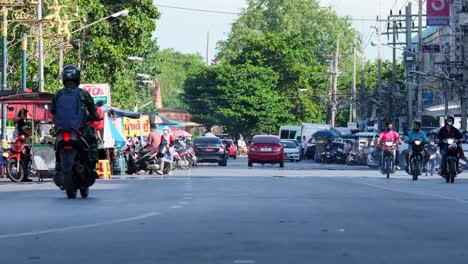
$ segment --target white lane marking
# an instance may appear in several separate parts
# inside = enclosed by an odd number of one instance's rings
[[[176,206],[171,206],[171,209],[177,209],[182,207],[180,206],[174,205]]]
[[[179,204],[183,205],[187,205],[189,203],[187,202],[181,201],[183,202],[179,202]]]
[[[192,197],[187,196],[182,199],[188,200],[192,200]]]
[[[0,235],[0,239],[16,238],[23,237],[40,235],[70,231],[75,230],[85,229],[92,228],[109,225],[124,223],[129,222],[136,221],[159,215],[161,213],[155,212],[148,213],[132,217],[117,219],[99,223],[90,224],[73,226],[57,228],[54,228],[43,230],[26,232],[7,234]]]
[[[254,260],[234,260],[233,263],[236,264],[254,264],[257,262]]]

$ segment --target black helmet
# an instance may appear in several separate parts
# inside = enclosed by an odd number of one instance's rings
[[[452,119],[454,122],[455,118],[453,114],[447,114],[445,117],[445,122],[449,121],[448,120],[448,119]]]
[[[77,83],[77,85],[79,85],[81,80],[81,76],[79,68],[77,66],[71,64],[64,66],[64,67],[62,71],[62,81],[64,85],[67,81],[73,81]]]
[[[422,122],[419,120],[414,120],[413,123],[413,125],[418,125],[420,128],[422,126]]]

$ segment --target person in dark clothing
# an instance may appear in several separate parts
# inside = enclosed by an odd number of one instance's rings
[[[62,71],[62,79],[66,93],[72,93],[75,89],[79,89],[78,95],[80,99],[82,110],[85,114],[80,126],[79,130],[89,146],[89,162],[90,168],[93,168],[93,174],[97,177],[95,170],[94,172],[95,165],[98,161],[98,143],[95,129],[88,125],[88,121],[102,120],[102,117],[98,114],[96,106],[92,97],[86,90],[79,88],[81,77],[80,71],[75,65],[66,65]],[[63,186],[63,177],[61,165],[61,158],[56,151],[56,174],[54,178],[55,183],[59,186]],[[61,95],[60,91],[54,96],[51,108],[51,113],[55,116],[58,111],[62,110],[57,108],[57,102]]]
[[[446,150],[444,140],[448,138],[453,138],[458,140],[463,139],[463,135],[462,134],[458,129],[453,126],[454,125],[454,121],[455,119],[453,115],[449,114],[445,117],[445,126],[440,129],[437,136],[438,141],[438,145],[440,149],[442,158],[441,165],[441,169],[440,171],[441,175],[444,175],[446,162]],[[465,159],[463,151],[459,142],[458,147],[460,158]]]
[[[25,109],[21,109],[18,113],[18,119],[16,123],[18,131],[18,136],[23,135],[24,135],[23,128],[27,126],[27,122],[25,120],[27,116],[28,111]]]

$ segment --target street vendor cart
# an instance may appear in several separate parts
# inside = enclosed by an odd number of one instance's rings
[[[7,175],[13,182],[20,182],[30,176],[37,176],[39,180],[50,175],[48,172],[55,169],[55,154],[51,137],[45,130],[49,127],[52,120],[48,107],[52,102],[54,94],[48,93],[22,93],[13,95],[5,96],[0,98],[0,102],[7,106],[7,120],[16,119],[18,111],[26,109],[27,115],[26,120],[29,121],[32,133],[28,138],[24,137],[15,137],[9,142],[10,153],[6,167]],[[19,155],[11,155],[22,150],[26,153],[22,161]],[[49,140],[44,139],[49,138]]]

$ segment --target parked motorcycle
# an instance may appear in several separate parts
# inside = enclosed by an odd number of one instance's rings
[[[173,167],[175,168],[173,169],[178,168],[182,170],[187,170],[191,168],[196,162],[195,153],[192,147],[185,145],[176,145],[175,149],[178,155],[174,155],[174,162]]]
[[[343,148],[337,148],[333,153],[335,158],[334,161],[335,163],[340,164],[345,164],[347,160],[348,155],[344,152]]]
[[[6,167],[6,172],[7,176],[11,181],[16,182],[21,182],[27,177],[30,170],[31,160],[30,150],[30,146],[25,143],[26,138],[23,134],[15,139],[15,141],[10,144],[7,160]]]
[[[390,178],[390,174],[392,174],[396,172],[397,167],[395,163],[396,151],[397,147],[397,143],[392,141],[384,141],[386,142],[382,142],[382,148],[381,157],[380,170],[382,174],[386,175],[386,178]]]
[[[443,141],[446,155],[445,162],[445,170],[442,175],[446,180],[447,183],[454,183],[455,177],[456,177],[458,173],[459,161],[458,144],[458,140],[457,140],[453,138],[448,138]]]
[[[417,139],[417,140],[412,141],[408,142],[410,145],[409,158],[409,162],[408,166],[409,174],[413,176],[412,177],[413,181],[418,180],[418,178],[421,174],[423,170],[424,162],[424,148],[425,142],[422,141]]]
[[[335,154],[332,150],[332,146],[331,145],[327,145],[324,150],[320,153],[320,161],[323,163],[333,163],[335,159]]]
[[[144,171],[150,174],[159,170],[160,168],[161,154],[157,148],[151,149],[144,149],[139,152],[135,152],[135,148],[131,146],[126,146],[122,151],[124,155],[127,165],[127,169],[126,173],[131,175],[140,171]],[[163,174],[169,174],[171,165],[169,161],[165,163]]]

